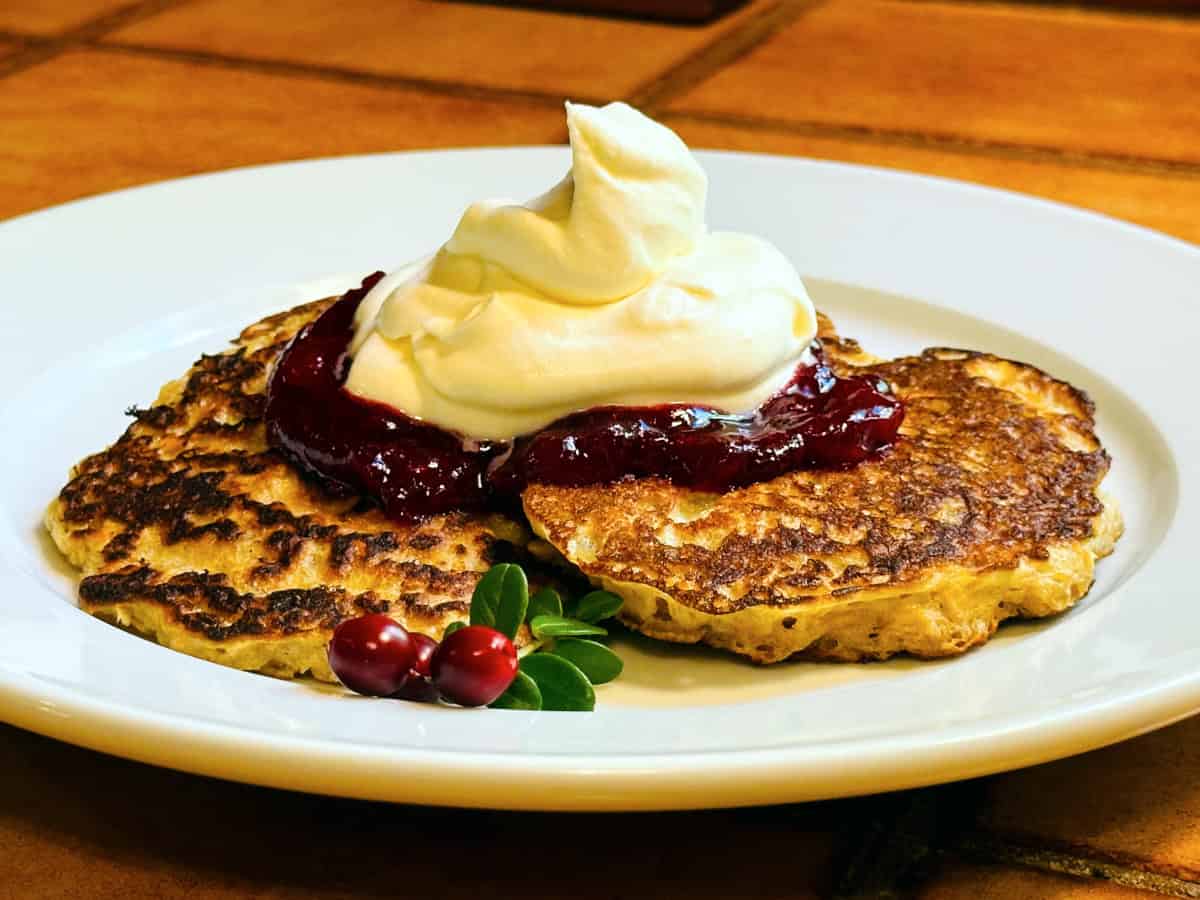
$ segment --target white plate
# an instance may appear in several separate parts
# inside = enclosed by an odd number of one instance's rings
[[[161,383],[262,315],[329,290],[315,279],[394,266],[438,244],[469,200],[499,193],[532,197],[566,169],[564,148],[377,155],[273,166],[176,181],[79,202],[0,224],[0,289],[3,293],[0,417],[9,431],[0,482],[0,718],[35,731],[119,755],[215,776],[298,789],[396,801],[541,809],[679,808],[795,801],[901,788],[983,774],[1078,752],[1158,727],[1200,709],[1200,615],[1193,573],[1199,535],[1200,432],[1195,371],[1200,250],[1162,235],[1066,207],[958,183],[845,165],[749,155],[703,154],[712,182],[711,225],[761,233],[781,246],[806,274],[818,305],[877,354],[909,352],[934,343],[974,347],[1032,362],[1089,391],[1099,406],[1099,430],[1115,461],[1109,483],[1124,509],[1128,529],[1084,603],[1055,622],[1005,627],[990,644],[954,661],[850,666],[798,664],[759,669],[713,653],[626,641],[627,674],[602,691],[595,714],[466,711],[347,697],[334,690],[242,673],[176,654],[92,619],[74,608],[74,578],[41,534],[39,516],[74,461],[118,435],[126,405],[149,402]]]

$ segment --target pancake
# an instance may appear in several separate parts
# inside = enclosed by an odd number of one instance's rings
[[[169,383],[111,447],[82,461],[46,513],[46,525],[60,550],[82,573],[79,591],[82,609],[182,652],[232,666],[288,678],[307,674],[332,682],[324,650],[335,625],[346,617],[384,610],[408,627],[438,638],[451,622],[465,620],[473,587],[492,562],[515,559],[529,567],[533,581],[566,560],[591,580],[625,597],[625,624],[656,639],[712,644],[766,663],[797,656],[844,661],[882,659],[901,652],[928,658],[953,654],[985,641],[1005,618],[1048,616],[1068,608],[1089,590],[1096,560],[1110,552],[1123,527],[1115,505],[1099,492],[1110,461],[1094,435],[1092,403],[1081,392],[1029,366],[976,352],[940,349],[888,362],[875,359],[821,318],[821,337],[833,368],[846,373],[872,371],[889,380],[908,407],[900,441],[881,458],[846,471],[799,472],[722,495],[696,493],[654,478],[578,488],[531,485],[522,496],[528,523],[508,515],[463,512],[437,516],[415,525],[392,522],[362,498],[331,496],[267,446],[262,415],[269,368],[294,334],[333,302],[323,299],[247,327],[227,352],[201,358],[182,379]]]
[[[398,525],[356,497],[334,497],[309,481],[267,445],[262,417],[269,368],[294,334],[333,302],[325,299],[268,318],[244,330],[229,351],[201,358],[184,377],[166,385],[150,408],[129,410],[135,420],[113,446],[83,460],[47,511],[45,523],[60,551],[82,572],[79,593],[82,609],[185,653],[238,668],[287,677],[309,674],[333,682],[325,654],[329,638],[338,621],[369,612],[387,612],[407,627],[440,638],[448,623],[467,619],[470,597],[480,575],[495,561],[522,558],[529,536],[524,523],[502,515],[457,513],[433,517],[417,525]],[[517,644],[529,643],[524,629]]]
[[[839,661],[881,660],[900,653],[927,658],[954,655],[986,641],[1004,619],[1046,617],[1067,610],[1090,589],[1097,559],[1109,554],[1122,530],[1121,514],[1099,489],[1110,463],[1094,432],[1093,405],[1083,393],[1029,365],[966,350],[936,349],[888,362],[872,359],[855,342],[838,339],[827,319],[821,322],[827,358],[840,373],[874,372],[888,380],[908,407],[899,441],[880,458],[845,471],[801,471],[720,495],[698,493],[655,478],[586,487],[530,486],[522,498],[532,529],[591,581],[624,597],[623,622],[652,638],[724,648],[765,664],[796,657]]]

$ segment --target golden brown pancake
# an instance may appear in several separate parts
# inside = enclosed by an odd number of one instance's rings
[[[201,358],[182,379],[166,384],[151,408],[131,411],[135,421],[113,446],[82,461],[46,514],[46,524],[58,547],[83,574],[79,590],[82,608],[183,652],[243,669],[287,677],[310,673],[321,680],[334,680],[325,657],[331,631],[342,618],[385,611],[411,629],[439,638],[449,622],[466,619],[470,596],[481,573],[496,559],[518,557],[530,537],[523,523],[500,515],[457,513],[434,517],[417,525],[396,524],[359,499],[333,497],[309,481],[267,445],[262,417],[269,367],[295,333],[330,304],[326,299],[266,319],[244,330],[230,351]]]
[[[826,319],[821,322],[827,357],[839,372],[875,372],[891,383],[908,408],[898,442],[880,458],[845,471],[801,471],[721,495],[699,493],[656,479],[583,487],[530,486],[522,500],[533,530],[593,581],[624,596],[623,622],[653,638],[725,648],[765,664],[798,656],[840,661],[878,660],[901,652],[927,658],[957,654],[988,639],[1003,619],[1044,617],[1068,609],[1090,589],[1096,559],[1109,554],[1122,529],[1120,513],[1099,491],[1110,462],[1094,434],[1093,405],[1083,393],[1027,365],[969,351],[939,349],[887,362],[875,361],[853,342],[838,339]]]
[[[1004,618],[1048,616],[1072,606],[1089,588],[1096,558],[1109,553],[1122,528],[1118,511],[1098,493],[1109,460],[1093,434],[1092,405],[1082,393],[1026,365],[966,351],[940,350],[889,362],[875,360],[821,319],[828,360],[840,371],[874,371],[892,383],[908,407],[901,440],[882,457],[844,472],[799,472],[722,495],[697,493],[653,479],[577,488],[532,485],[522,498],[533,529],[591,579],[625,596],[624,622],[652,637],[724,647],[765,663],[797,655],[835,660],[881,659],[897,653],[942,657],[985,641]],[[267,446],[261,418],[268,370],[291,337],[329,305],[324,299],[247,327],[229,351],[200,359],[182,379],[168,384],[112,447],[81,462],[46,514],[46,524],[59,548],[83,572],[79,595],[84,609],[183,652],[243,669],[332,680],[324,649],[338,621],[368,611],[385,611],[407,626],[438,638],[450,622],[464,619],[478,576],[497,559],[521,559],[531,536],[525,522],[498,514],[460,513],[437,516],[416,525],[392,523],[365,500],[330,496]],[[545,560],[545,543],[534,541],[534,555]]]

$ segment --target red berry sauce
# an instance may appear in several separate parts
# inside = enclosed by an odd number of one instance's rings
[[[342,388],[350,362],[347,352],[357,306],[384,274],[375,272],[300,332],[283,353],[268,386],[266,420],[269,442],[338,493],[365,493],[378,499],[389,516],[405,522],[448,510],[477,508],[515,498],[528,483],[575,485],[612,482],[628,477],[661,477],[698,490],[722,492],[800,469],[849,467],[879,453],[894,441],[904,415],[903,405],[878,376],[838,377],[824,362],[818,345],[814,345],[816,364],[799,366],[792,381],[751,414],[732,415],[696,405],[672,404],[650,407],[599,407],[566,416],[540,431],[511,442],[477,442],[413,418],[386,405],[354,396]]]

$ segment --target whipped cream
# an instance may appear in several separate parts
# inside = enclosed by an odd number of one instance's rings
[[[358,307],[347,390],[474,439],[507,440],[539,429],[572,412],[600,405],[700,404],[736,413],[754,409],[788,382],[816,332],[816,313],[797,272],[779,250],[763,239],[743,234],[707,231],[704,219],[708,178],[678,135],[621,102],[600,107],[567,104],[572,170],[547,193],[524,204],[477,202],[465,212],[452,236],[433,256],[408,265],[381,280]]]

